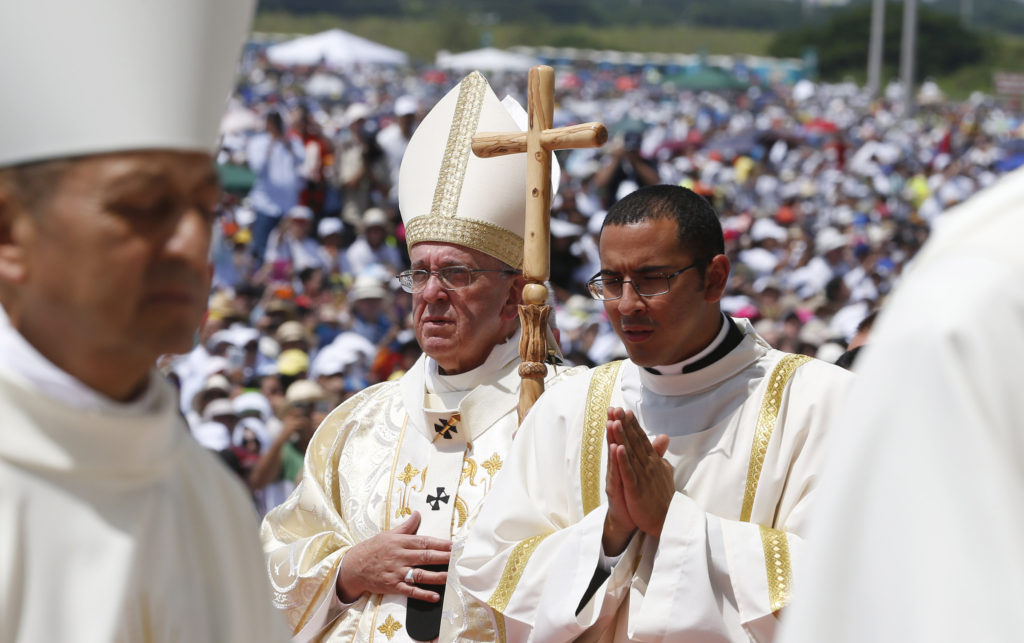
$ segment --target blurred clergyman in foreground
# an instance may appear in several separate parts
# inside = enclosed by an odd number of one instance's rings
[[[6,89],[0,124],[0,419],[0,640],[33,643],[41,641],[283,641],[288,635],[273,608],[256,537],[253,506],[237,479],[191,438],[178,409],[176,390],[153,368],[159,355],[189,351],[208,298],[211,226],[220,191],[212,157],[220,118],[253,9],[249,0],[181,0],[171,3],[57,0],[39,3],[5,3],[0,10],[0,82]]]

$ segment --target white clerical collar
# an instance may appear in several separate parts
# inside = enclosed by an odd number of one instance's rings
[[[428,392],[437,394],[463,391],[468,392],[475,388],[480,382],[489,381],[494,375],[511,361],[519,356],[519,339],[522,331],[517,329],[514,335],[503,343],[495,346],[491,351],[484,363],[473,369],[454,375],[441,375],[436,361],[428,356],[425,362],[426,373],[425,384]]]
[[[760,338],[746,319],[726,320],[726,340],[712,342],[713,351],[703,358],[700,368],[691,368],[686,372],[664,375],[654,373],[650,370],[632,365],[635,369],[643,389],[657,395],[668,396],[690,395],[707,391],[744,368],[770,349],[769,345]]]
[[[694,363],[704,358],[710,354],[722,344],[726,337],[730,328],[730,321],[726,319],[723,312],[721,320],[721,327],[719,332],[709,345],[696,354],[681,361],[667,365],[650,367],[648,370],[659,375],[670,375],[682,373],[687,365]]]
[[[91,409],[124,413],[143,412],[156,408],[160,403],[159,388],[149,381],[143,395],[129,403],[118,402],[92,389],[51,362],[26,340],[11,323],[2,306],[0,306],[0,353],[9,367],[16,365],[16,372],[29,383],[47,395],[60,399],[70,406],[80,409]]]

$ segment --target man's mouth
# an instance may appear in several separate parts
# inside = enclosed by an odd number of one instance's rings
[[[653,331],[649,330],[633,330],[629,331],[625,330],[623,332],[625,339],[632,343],[640,343],[645,341],[653,335]]]
[[[653,334],[653,328],[645,325],[630,325],[622,324],[621,329],[623,339],[632,343],[638,343],[643,342],[650,338]]]

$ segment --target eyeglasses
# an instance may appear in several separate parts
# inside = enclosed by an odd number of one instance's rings
[[[480,273],[493,272],[511,275],[518,275],[521,271],[510,269],[475,269],[464,266],[448,266],[435,271],[425,270],[407,270],[398,274],[397,278],[403,290],[409,293],[416,293],[424,290],[432,274],[437,276],[443,289],[451,291],[467,287],[472,283],[475,274]]]
[[[670,289],[670,280],[688,270],[697,266],[696,262],[669,274],[643,274],[627,279],[620,277],[602,277],[598,275],[588,281],[587,286],[590,295],[595,299],[601,301],[608,301],[617,300],[622,297],[624,284],[629,282],[639,296],[650,297],[667,293]]]

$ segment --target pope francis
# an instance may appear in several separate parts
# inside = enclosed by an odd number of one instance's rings
[[[477,131],[523,130],[478,72],[467,76],[430,111],[412,137],[400,168],[399,197],[412,266],[398,276],[403,288],[412,293],[415,333],[425,355],[398,381],[383,383],[362,391],[331,413],[319,428],[308,448],[301,483],[288,500],[265,517],[262,534],[278,606],[285,610],[297,638],[340,641],[465,640],[503,640],[504,620],[484,603],[465,593],[448,561],[458,559],[465,533],[504,463],[517,425],[519,338],[518,307],[525,282],[518,269],[522,262],[526,171],[521,158],[477,159],[470,150],[471,138]],[[563,376],[549,367],[549,380]]]

